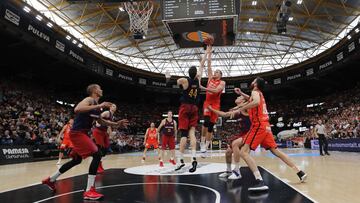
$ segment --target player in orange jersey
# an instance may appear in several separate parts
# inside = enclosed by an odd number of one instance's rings
[[[58,136],[62,142],[60,146],[59,159],[57,163],[57,165],[60,165],[61,163],[61,161],[64,155],[64,152],[68,150],[72,147],[72,144],[69,137],[70,130],[73,124],[73,119],[70,119],[66,125],[64,125],[61,131]]]
[[[211,62],[211,51],[210,51],[207,58],[208,62],[208,80],[206,88],[200,85],[200,89],[205,90],[206,92],[206,98],[203,107],[204,122],[202,128],[201,142],[200,149],[201,147],[201,152],[205,153],[211,143],[214,127],[216,123],[218,118],[217,114],[209,110],[208,107],[211,106],[215,110],[220,110],[220,101],[221,95],[225,87],[225,81],[221,80],[222,72],[219,70],[212,71]],[[205,154],[202,154],[203,158]]]
[[[151,148],[152,145],[153,147],[153,148],[157,150],[159,158],[159,160],[161,160],[159,146],[160,139],[156,128],[154,123],[153,122],[150,124],[150,128],[147,129],[145,135],[144,140],[144,144],[145,148],[143,154],[142,162],[144,163],[146,158],[146,154],[147,150]]]
[[[237,114],[242,111],[247,111],[249,115],[251,122],[251,126],[249,131],[246,135],[244,139],[244,144],[240,150],[240,155],[245,161],[254,175],[256,180],[256,184],[248,189],[250,191],[267,191],[269,188],[265,184],[256,164],[254,159],[250,155],[250,150],[254,150],[260,145],[264,148],[271,151],[273,154],[279,158],[295,171],[302,182],[304,182],[307,176],[304,172],[300,170],[286,154],[277,149],[277,145],[274,139],[269,122],[269,118],[265,101],[263,94],[263,90],[265,85],[265,80],[259,77],[252,82],[251,87],[252,89],[251,96],[245,95],[245,97],[249,97],[249,103],[235,111],[231,112],[232,116]],[[239,89],[235,90],[238,94],[241,93]]]

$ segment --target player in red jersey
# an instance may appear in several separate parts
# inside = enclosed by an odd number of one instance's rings
[[[57,163],[57,165],[60,165],[65,152],[67,151],[69,152],[72,147],[72,144],[69,137],[71,127],[72,127],[74,119],[70,119],[66,125],[65,124],[59,134],[59,138],[63,141],[62,142],[60,146],[59,159]]]
[[[159,162],[161,160],[159,146],[160,139],[158,133],[157,128],[156,128],[154,123],[153,122],[150,124],[150,128],[147,129],[144,138],[144,144],[145,148],[143,154],[142,162],[144,163],[146,158],[146,154],[147,150],[151,148],[153,145],[154,150],[156,149],[158,153],[159,158]]]
[[[102,154],[102,157],[106,157],[105,156],[110,145],[110,140],[109,136],[111,133],[111,127],[104,125],[99,124],[101,123],[96,122],[96,126],[92,131],[93,138],[95,143],[98,147]],[[109,110],[101,113],[101,118],[108,121],[114,121],[114,114],[117,110],[117,106],[114,104],[112,104]],[[96,173],[103,173],[104,171],[103,165],[101,160],[98,168]]]
[[[226,178],[234,180],[241,178],[240,169],[240,149],[243,144],[244,136],[246,135],[250,128],[251,123],[247,112],[242,112],[234,116],[236,117],[230,117],[232,116],[231,112],[236,110],[244,106],[248,103],[244,96],[239,96],[235,101],[237,106],[231,109],[227,112],[224,112],[213,109],[210,105],[208,108],[211,111],[222,117],[227,117],[231,119],[237,119],[239,123],[239,133],[230,137],[228,140],[228,147],[225,154],[227,168],[225,172],[219,175],[220,178]],[[232,154],[234,157],[234,161],[235,167],[232,171],[231,167],[232,159]]]
[[[212,71],[211,62],[211,49],[207,57],[208,62],[208,80],[206,88],[200,85],[200,89],[207,91],[206,92],[206,98],[203,107],[204,123],[202,127],[201,142],[201,152],[205,153],[209,146],[211,142],[213,133],[214,126],[217,122],[218,116],[216,113],[212,112],[207,108],[210,106],[216,110],[220,110],[220,101],[221,95],[225,87],[225,81],[221,80],[222,74],[221,70]],[[201,155],[204,157],[205,154]]]
[[[174,165],[176,165],[174,158],[175,156],[175,147],[177,132],[177,124],[175,120],[173,120],[173,115],[172,111],[168,111],[167,116],[167,118],[163,119],[157,129],[157,133],[161,132],[162,136],[162,144],[161,149],[162,147],[161,154],[160,167],[163,167],[164,151],[165,151],[167,146],[168,146],[171,153],[171,156],[169,162]]]
[[[241,148],[240,155],[244,160],[247,164],[254,175],[256,180],[256,184],[248,189],[250,191],[265,191],[269,189],[265,184],[261,175],[258,169],[254,159],[250,155],[250,150],[254,150],[260,145],[264,148],[271,151],[273,154],[279,158],[295,171],[302,182],[304,182],[307,176],[304,172],[300,170],[286,154],[278,150],[270,127],[269,118],[265,101],[264,97],[262,93],[265,85],[265,80],[258,77],[253,81],[251,85],[252,91],[250,97],[246,95],[244,96],[249,97],[249,103],[235,111],[230,114],[233,116],[242,111],[247,111],[249,115],[251,122],[251,127],[244,140],[244,144]],[[241,93],[239,89],[235,91],[240,94]]]
[[[208,46],[204,55],[200,63],[200,67],[198,72],[195,66],[190,67],[188,72],[190,77],[178,78],[177,83],[182,91],[182,96],[180,97],[179,118],[179,129],[181,137],[180,144],[180,155],[178,159],[178,165],[175,170],[176,171],[181,170],[185,165],[183,158],[185,150],[186,143],[189,136],[190,140],[192,159],[192,166],[188,171],[192,173],[195,172],[197,167],[196,152],[196,144],[195,129],[198,124],[198,99],[200,82],[203,69],[207,55],[211,52],[211,48],[212,47]]]
[[[102,95],[102,90],[100,86],[96,84],[92,84],[87,87],[87,92],[89,96],[76,105],[74,111],[76,115],[74,121],[73,125],[70,131],[70,139],[73,145],[73,148],[71,154],[72,159],[60,167],[60,168],[56,173],[42,181],[43,184],[49,187],[52,191],[56,191],[55,183],[57,178],[68,170],[81,163],[82,160],[90,156],[93,158],[90,164],[87,185],[85,192],[83,194],[83,198],[86,200],[97,200],[103,198],[103,195],[95,191],[95,179],[98,166],[101,160],[101,152],[88,135],[92,127],[95,120],[99,122],[100,124],[115,127],[127,127],[129,121],[125,120],[121,120],[117,122],[112,122],[104,120],[100,117],[100,109],[107,108],[113,105],[109,102],[97,103]]]

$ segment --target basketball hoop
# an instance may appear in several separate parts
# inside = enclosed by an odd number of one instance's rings
[[[168,83],[170,80],[171,76],[169,71],[167,69],[165,72],[166,83]]]
[[[143,1],[125,2],[124,4],[125,9],[127,12],[129,16],[130,22],[130,31],[134,34],[139,34],[146,35],[148,30],[148,23],[154,7],[153,2],[151,0],[147,1]]]

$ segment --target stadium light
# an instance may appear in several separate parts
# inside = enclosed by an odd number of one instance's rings
[[[71,38],[68,34],[66,37],[67,40],[71,40]]]
[[[252,6],[256,6],[257,5],[257,1],[253,0],[255,1],[252,1]]]
[[[42,21],[43,17],[39,15],[37,15],[36,18],[38,21]]]
[[[74,44],[77,44],[77,41],[75,39],[71,42]]]
[[[351,39],[351,35],[348,35],[347,38],[348,39],[350,40]]]
[[[123,12],[126,10],[122,7],[119,7],[119,9],[122,13]]]
[[[359,33],[360,29],[358,28],[356,28],[355,31],[357,33]]]
[[[299,5],[303,3],[303,0],[298,0],[297,3]]]
[[[289,21],[293,21],[293,17],[289,17]]]
[[[47,26],[50,28],[54,27],[53,26],[53,24],[49,22],[48,21]]]
[[[83,46],[80,42],[78,45],[79,48],[82,48]]]
[[[247,31],[246,34],[249,35],[250,35],[250,31]]]
[[[253,18],[249,18],[249,22],[253,22],[255,20]]]
[[[26,6],[22,9],[26,12],[28,13],[32,10],[28,7]]]
[[[282,43],[280,42],[278,42],[275,44],[279,45]]]

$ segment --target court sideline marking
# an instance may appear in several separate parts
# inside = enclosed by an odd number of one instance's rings
[[[206,189],[211,191],[215,193],[216,199],[215,198],[215,203],[220,203],[221,196],[219,192],[216,190],[212,188],[201,185],[192,184],[188,183],[181,183],[163,182],[156,182],[152,183],[135,183],[123,184],[119,184],[106,186],[96,187],[99,189],[105,188],[120,187],[126,186],[141,185],[183,185],[187,186],[198,187]],[[71,194],[80,193],[78,192],[82,192],[85,190],[76,190],[78,191],[74,191],[66,193],[61,194],[34,202],[35,203],[45,202],[45,201],[57,198],[58,197],[65,196]]]
[[[285,184],[296,191],[304,196],[310,200],[315,203],[317,203],[317,201],[316,201],[310,197],[306,194],[301,191],[288,183],[284,181],[279,177],[264,167],[262,166],[258,166],[260,167],[272,175]]]

